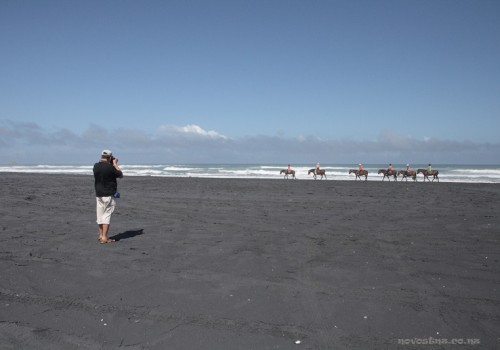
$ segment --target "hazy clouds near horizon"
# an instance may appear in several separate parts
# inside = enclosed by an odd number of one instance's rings
[[[123,163],[132,164],[204,163],[313,163],[317,162],[330,163],[407,163],[419,163],[500,164],[500,143],[444,140],[433,138],[416,139],[410,135],[401,135],[389,130],[382,131],[376,140],[337,139],[323,139],[307,135],[294,137],[258,135],[241,137],[234,137],[223,135],[215,130],[206,130],[201,126],[193,124],[181,126],[169,125],[159,125],[152,134],[136,129],[111,129],[91,124],[87,129],[80,133],[65,129],[46,130],[37,124],[5,120],[0,122],[0,164],[87,164],[94,161],[102,149],[109,148],[121,157]]]

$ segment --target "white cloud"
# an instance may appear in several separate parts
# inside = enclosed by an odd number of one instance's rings
[[[208,131],[205,130],[201,127],[195,124],[189,124],[185,126],[163,125],[158,128],[158,132],[162,134],[172,135],[173,134],[183,134],[195,136],[204,137],[215,139],[227,139],[227,137],[217,132],[212,130]]]

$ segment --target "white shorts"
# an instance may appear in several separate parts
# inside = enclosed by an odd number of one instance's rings
[[[114,197],[112,196],[108,196],[110,197],[96,197],[97,207],[96,214],[97,212],[97,224],[110,224],[110,221],[111,215],[114,211],[116,203]]]

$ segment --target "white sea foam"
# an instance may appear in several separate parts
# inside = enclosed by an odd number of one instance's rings
[[[196,169],[191,167],[173,166],[166,166],[168,167],[164,167],[163,170],[168,172],[169,171],[173,171],[177,172],[184,171],[191,171]]]

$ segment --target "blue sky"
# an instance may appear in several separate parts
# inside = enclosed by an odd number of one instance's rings
[[[371,162],[500,163],[500,2],[495,0],[353,1],[284,1],[13,1],[1,0],[0,5],[0,163],[65,163],[69,156],[74,164],[93,162],[102,148],[113,148],[126,163],[158,162],[162,163],[179,162]]]

